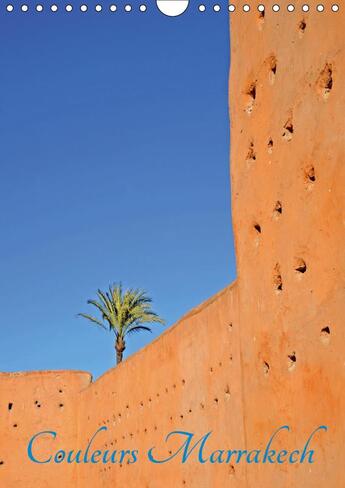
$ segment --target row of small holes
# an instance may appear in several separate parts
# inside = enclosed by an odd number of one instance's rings
[[[322,12],[325,10],[325,6],[323,4],[319,4],[315,7],[318,12]],[[301,8],[303,12],[307,12],[310,10],[310,6],[308,4],[304,4]],[[339,6],[338,4],[334,4],[330,7],[333,12],[338,12],[339,10]],[[251,10],[250,5],[246,4],[242,6],[242,8],[244,12],[248,12]],[[278,12],[280,10],[280,6],[279,4],[275,4],[271,7],[274,12]],[[295,6],[292,4],[290,4],[286,7],[288,12],[292,12],[295,10]],[[230,4],[228,8],[230,12],[234,12],[236,10],[236,6],[234,4]],[[259,4],[257,8],[259,12],[263,12],[265,10],[265,6],[263,4]]]
[[[318,12],[322,12],[325,10],[325,6],[323,4],[319,4],[315,7]],[[333,4],[330,9],[334,12],[339,12],[339,5]],[[87,5],[84,4],[80,6],[80,12],[85,12],[89,9]],[[275,12],[278,12],[280,10],[280,6],[278,4],[274,4],[271,9]],[[295,6],[293,4],[289,4],[286,9],[290,12],[293,12],[295,10]],[[44,8],[42,4],[38,4],[35,8],[37,12],[42,12]],[[8,12],[14,12],[14,6],[10,4],[5,7]],[[236,10],[236,6],[231,3],[228,7],[229,12],[233,12]],[[310,9],[309,5],[305,4],[301,7],[303,12],[308,12]],[[101,12],[103,9],[102,5],[99,4],[95,6],[95,12]],[[29,10],[29,6],[24,4],[20,8],[22,12],[26,12]],[[50,8],[51,12],[56,12],[58,10],[58,6],[54,3]],[[128,4],[123,8],[127,12],[132,12],[132,5]],[[246,3],[242,8],[244,12],[250,12],[250,6]],[[199,5],[198,10],[201,12],[206,12],[206,5]],[[67,12],[72,12],[73,6],[69,4],[64,7]],[[143,4],[138,7],[141,12],[146,12],[147,6]],[[212,7],[215,12],[220,12],[221,6],[217,4]],[[265,10],[265,6],[261,3],[257,8],[259,12],[263,12]],[[117,9],[117,5],[110,5],[109,10],[114,13]]]
[[[85,4],[80,5],[80,12],[86,12],[90,8]],[[37,12],[42,12],[44,9],[43,5],[38,4],[34,7]],[[30,6],[23,4],[20,8],[22,12],[28,12]],[[59,8],[56,4],[50,5],[50,10],[53,12],[57,12]],[[14,12],[14,6],[10,4],[5,7],[8,12]],[[64,7],[67,12],[73,12],[73,6],[69,4]],[[131,12],[133,7],[129,4],[124,6],[124,10],[127,12]],[[102,5],[95,5],[95,12],[101,12],[103,9]],[[143,4],[138,7],[141,12],[146,12],[147,6]],[[109,10],[114,13],[117,9],[117,5],[110,5]]]

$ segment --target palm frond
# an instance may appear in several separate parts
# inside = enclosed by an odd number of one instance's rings
[[[107,319],[108,316],[109,318],[109,310],[96,300],[89,299],[88,301],[87,299],[87,304],[90,304],[97,308],[101,313],[103,318]]]
[[[130,288],[124,291],[121,283],[110,285],[107,292],[98,289],[97,294],[99,300],[88,300],[88,304],[93,305],[100,313],[103,321],[108,322],[109,330],[113,330],[117,338],[124,340],[127,334],[143,331],[147,331],[151,332],[151,328],[142,324],[154,323],[165,324],[165,320],[152,310],[152,300],[145,290],[137,288]],[[84,314],[78,314],[94,323],[101,326],[106,329],[104,323],[100,320],[90,315]]]
[[[79,313],[78,316],[86,319],[93,323],[97,324],[98,325],[106,330],[107,330],[104,324],[96,318],[88,314],[83,313]]]
[[[146,326],[142,326],[138,325],[140,326],[135,326],[128,329],[126,333],[127,335],[129,334],[136,333],[142,331],[147,331],[152,333],[152,329]]]

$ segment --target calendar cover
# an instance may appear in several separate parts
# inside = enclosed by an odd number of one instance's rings
[[[1,196],[0,283],[0,488],[342,488],[345,428],[345,117],[345,4],[329,0],[254,3],[194,0],[47,1],[0,0],[0,192]]]

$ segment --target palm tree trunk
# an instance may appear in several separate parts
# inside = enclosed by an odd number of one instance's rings
[[[123,353],[125,349],[125,342],[123,339],[119,338],[118,337],[115,343],[116,357],[116,361],[118,365],[123,359]]]
[[[116,361],[118,365],[121,361],[122,363],[123,356],[123,352],[116,349]]]

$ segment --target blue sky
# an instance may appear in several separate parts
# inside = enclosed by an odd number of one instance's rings
[[[97,288],[105,288],[112,282],[122,280],[124,285],[143,287],[152,295],[156,311],[165,317],[169,326],[190,309],[221,289],[236,277],[231,224],[228,154],[229,150],[228,93],[229,46],[228,17],[225,9],[216,15],[210,8],[202,15],[194,6],[179,18],[168,18],[159,13],[151,0],[145,14],[137,12],[138,2],[130,14],[123,12],[123,4],[118,3],[118,13],[81,13],[19,12],[17,2],[13,13],[0,12],[0,88],[1,177],[0,248],[0,306],[1,314],[0,371],[51,369],[78,369],[90,371],[96,378],[114,364],[113,335],[75,317],[79,311],[91,312],[85,301],[94,296]],[[125,354],[131,354],[163,331],[163,327],[155,326],[155,333],[132,337]]]

